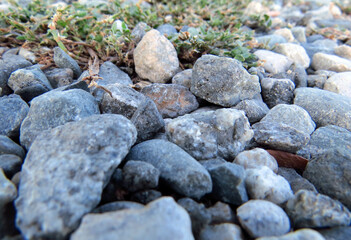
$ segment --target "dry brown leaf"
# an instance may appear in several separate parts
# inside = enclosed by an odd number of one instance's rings
[[[276,150],[266,150],[269,154],[275,158],[280,168],[281,167],[293,168],[296,170],[303,172],[308,162],[308,160],[302,157],[295,154],[290,153],[282,151]]]

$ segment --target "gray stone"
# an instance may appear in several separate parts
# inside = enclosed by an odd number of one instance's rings
[[[173,143],[167,141],[154,139],[156,140],[150,140],[140,143],[132,148],[127,157],[127,160],[138,160],[150,163],[160,171],[160,179],[170,186],[172,189],[181,194],[189,197],[200,198],[207,193],[212,192],[212,183],[210,175],[203,166],[182,149]]]
[[[311,61],[312,60],[313,60],[314,55],[318,53],[330,54],[334,54],[334,50],[330,48],[324,46],[316,45],[312,43],[301,43],[301,46],[304,47],[305,50]]]
[[[13,72],[10,76],[8,80],[8,85],[15,93],[19,95],[27,102],[40,95],[53,89],[50,83],[43,72],[42,72],[40,68],[36,66],[31,66],[33,67],[28,67],[24,69],[19,69]]]
[[[293,168],[289,168],[279,167],[278,172],[278,174],[286,179],[289,183],[293,192],[296,193],[298,190],[303,189],[315,192],[317,192],[317,191],[313,184],[310,182],[305,178],[304,178],[296,172]]]
[[[45,74],[48,80],[53,88],[56,88],[68,85],[72,83],[73,81],[73,71],[69,68],[54,68],[52,69],[44,70],[44,74]]]
[[[266,150],[259,148],[255,148],[250,150],[244,151],[238,154],[235,158],[233,162],[244,167],[245,169],[258,168],[265,166],[269,168],[274,172],[278,172],[278,164],[274,157],[271,156]]]
[[[159,174],[159,170],[149,163],[140,161],[136,161],[130,160],[124,165],[123,170],[123,187],[132,192],[153,188],[155,188],[158,186]]]
[[[32,63],[38,62],[37,61],[35,54],[31,51],[25,48],[21,47],[19,50],[18,55],[24,57],[24,58]]]
[[[303,47],[297,44],[291,43],[281,43],[276,46],[274,50],[275,51],[286,56],[290,59],[296,64],[300,64],[301,65],[305,68],[308,68],[310,64],[310,59],[305,50]]]
[[[324,86],[324,90],[325,90],[337,93],[344,96],[351,98],[351,71],[349,72],[347,72],[337,73],[332,76],[325,82]]]
[[[136,43],[139,43],[146,33],[146,31],[150,28],[147,24],[143,22],[139,22],[134,28],[131,33],[131,35],[133,39]],[[144,1],[143,3],[145,3]]]
[[[322,53],[315,53],[313,57],[312,64],[311,66],[316,70],[332,70],[330,71],[340,72],[351,71],[351,61],[334,55]]]
[[[195,96],[190,92],[188,88],[177,84],[165,84],[155,83],[145,87],[140,92],[151,98],[155,103],[157,107],[163,118],[174,118],[191,112],[197,109],[199,105],[197,101]]]
[[[244,100],[238,103],[234,108],[240,110],[244,111],[250,123],[255,123],[259,121],[268,113],[269,109],[265,103],[261,100],[251,99],[253,100]]]
[[[293,92],[295,88],[295,84],[289,79],[287,79],[265,78],[261,80],[262,94],[263,99],[266,104],[267,104],[269,108],[271,108],[279,104],[291,104],[293,100],[294,95]]]
[[[279,236],[289,232],[290,228],[290,224],[289,219],[284,210],[275,204],[268,201],[262,200],[251,200],[246,203],[240,206],[237,210],[237,214],[239,221],[241,225],[247,232],[250,236],[254,238],[268,236]]]
[[[213,225],[209,225],[207,226],[202,230],[200,235],[198,239],[201,240],[212,240],[216,239],[227,240],[243,240],[245,239],[241,229],[238,225],[233,224],[229,223],[222,223],[224,224]]]
[[[113,202],[102,205],[92,211],[92,213],[103,213],[116,211],[128,209],[140,209],[144,207],[142,204],[130,201],[115,201],[117,202]]]
[[[42,95],[32,100],[27,117],[24,120],[21,126],[20,133],[20,139],[21,145],[28,149],[29,149],[32,143],[39,134],[44,131],[64,124],[71,121],[78,121],[91,115],[100,113],[98,105],[93,96],[85,91],[78,89],[72,89],[74,90],[62,91],[52,91]]]
[[[11,179],[13,175],[21,170],[22,160],[19,156],[10,154],[2,154],[4,155],[0,155],[0,168],[2,168],[6,176],[10,179]]]
[[[211,221],[210,225],[211,224],[232,223],[237,221],[236,217],[234,213],[229,205],[219,201],[214,205],[211,207],[207,208],[207,212],[211,215]]]
[[[56,65],[60,68],[70,68],[73,72],[73,77],[76,79],[78,79],[82,72],[77,62],[65,52],[65,51],[58,47],[55,47],[54,50],[54,61]]]
[[[162,193],[156,190],[150,189],[152,190],[145,190],[137,192],[131,195],[130,200],[131,198],[131,201],[137,202],[142,204],[146,204],[150,203],[150,202],[162,197]]]
[[[332,27],[345,28],[351,30],[351,22],[350,20],[342,19],[319,19],[314,22],[320,27],[323,28],[328,27]]]
[[[264,237],[256,239],[257,240],[326,240],[322,235],[315,230],[311,229],[301,229],[281,236],[273,237]]]
[[[310,135],[304,132],[300,131],[295,128],[283,123],[271,122],[261,122],[257,123],[252,126],[254,131],[254,138],[256,142],[260,145],[273,149],[294,153],[300,149],[307,144],[310,138]]]
[[[170,36],[178,33],[174,26],[170,24],[163,24],[159,26],[156,30],[157,30],[163,35],[165,35]]]
[[[5,154],[11,154],[19,156],[22,159],[24,159],[25,153],[23,149],[23,148],[13,141],[8,137],[3,135],[0,135],[0,155]]]
[[[179,69],[179,62],[176,51],[174,47],[170,41],[159,32],[153,29],[145,34],[143,38],[138,44],[133,53],[135,66],[135,70],[141,78],[150,80],[152,82],[165,83],[175,75]]]
[[[164,127],[164,121],[155,104],[151,99],[131,88],[123,85],[117,84],[106,86],[106,88],[110,91],[112,96],[107,92],[105,92],[102,99],[100,103],[100,109],[102,113],[120,114],[126,117],[132,121],[136,127],[138,132],[138,142],[140,142],[152,138],[158,131]]]
[[[26,239],[38,239],[43,238],[63,239],[78,226],[82,217],[93,209],[100,201],[102,190],[107,184],[114,170],[120,163],[136,140],[137,133],[133,124],[123,116],[110,114],[89,116],[77,122],[70,122],[40,134],[33,143],[22,167],[19,195],[15,203],[17,210],[16,224]]]
[[[257,42],[262,44],[267,47],[269,48],[267,49],[272,49],[274,47],[278,44],[282,43],[286,43],[287,41],[283,36],[274,34],[270,34],[272,35],[266,35],[258,37],[255,38]]]
[[[197,113],[188,114],[169,121],[166,126],[166,133],[169,140],[182,148],[196,159],[201,160],[209,159],[219,157],[226,159],[233,159],[237,154],[243,150],[253,137],[253,132],[250,127],[249,123],[243,112],[235,109],[223,108],[215,111],[208,111]]]
[[[248,99],[252,99],[259,94],[261,90],[257,76],[251,75],[245,70],[240,62],[234,59],[225,57],[220,57],[212,55],[204,55],[196,61],[193,69],[191,87],[190,89],[196,96],[206,100],[206,101],[226,107],[234,106],[242,100]]]
[[[345,58],[349,60],[351,60],[351,46],[349,46],[345,44],[346,45],[341,45],[334,48],[334,50],[335,54],[336,54],[341,57]]]
[[[185,210],[177,204],[175,202],[171,197],[164,197],[150,203],[142,209],[133,209],[110,212],[99,214],[89,214],[84,217],[80,226],[79,229],[72,234],[71,239],[76,240],[84,239],[89,240],[111,240],[116,239],[116,235],[120,239],[140,240],[151,239],[188,240],[193,240],[194,238],[191,232],[191,222],[189,216]]]
[[[272,76],[273,78],[284,79],[290,79],[295,84],[296,88],[301,87],[306,87],[307,85],[307,78],[308,76],[305,69],[302,65],[293,63],[288,69],[286,72],[279,73]]]
[[[351,98],[346,97],[338,94],[327,91],[314,88],[297,88],[294,93],[295,94],[294,103],[295,104],[305,109],[309,113],[312,118],[312,120],[316,123],[317,127],[329,125],[335,125],[351,130]]]
[[[307,80],[307,86],[309,87],[313,87],[321,89],[325,88],[324,87],[324,85],[327,80],[327,76],[323,74],[318,74],[320,75],[308,75]]]
[[[325,195],[319,194],[306,190],[299,190],[292,199],[289,200],[286,205],[286,211],[292,221],[294,227],[297,228],[320,228],[325,227],[346,226],[350,225],[351,218],[351,214],[348,209],[339,202]]]
[[[337,41],[335,40],[333,40],[327,38],[323,39],[317,40],[312,43],[312,45],[316,46],[323,47],[333,50],[334,48],[338,46]]]
[[[347,227],[337,227],[322,229],[318,229],[318,232],[322,234],[325,239],[326,240],[341,240],[348,239],[351,233],[351,227],[349,226]]]
[[[5,96],[0,98],[0,134],[12,138],[17,138],[19,135],[20,126],[24,118],[26,117],[29,110],[27,103],[22,100],[19,96],[14,94],[14,95]]]
[[[174,76],[173,75],[172,82],[174,84],[178,84],[188,88],[189,90],[191,86],[192,76],[192,69],[187,69],[178,73]]]
[[[264,61],[264,65],[263,66],[265,70],[273,74],[281,73],[282,72],[286,72],[293,62],[285,56],[271,51],[265,50],[258,50],[253,53],[259,58],[257,59]]]
[[[292,33],[293,34],[295,39],[299,42],[301,43],[303,42],[307,42],[306,35],[306,28],[301,26],[296,26],[291,29]]]

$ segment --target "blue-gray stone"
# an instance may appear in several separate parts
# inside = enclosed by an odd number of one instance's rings
[[[73,72],[74,75],[73,75],[75,79],[78,79],[82,72],[77,62],[65,52],[65,51],[58,47],[55,47],[54,50],[54,61],[57,66],[61,68],[70,68]]]
[[[173,26],[170,24],[162,24],[164,25],[159,25],[161,26],[157,27],[157,30],[162,34],[166,34],[168,36],[172,36],[170,35],[176,34],[178,33],[174,26]]]

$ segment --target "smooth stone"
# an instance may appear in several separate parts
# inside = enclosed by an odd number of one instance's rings
[[[227,240],[243,240],[245,239],[242,231],[240,227],[240,226],[230,223],[224,223],[220,224],[214,225],[209,225],[207,226],[202,230],[198,239],[201,240],[211,240],[216,239]]]
[[[130,201],[118,201],[114,202],[111,202],[100,206],[96,208],[91,212],[94,213],[102,213],[111,212],[128,209],[140,209],[144,207],[144,205],[142,204]]]
[[[334,92],[347,97],[351,98],[351,70],[350,72],[346,72],[338,73],[335,74],[329,78],[327,80],[324,85],[323,89],[329,91]]]
[[[72,234],[71,239],[76,240],[84,239],[89,240],[111,240],[116,239],[116,235],[120,239],[140,240],[151,239],[185,240],[195,240],[191,232],[191,223],[190,218],[186,211],[181,207],[170,197],[164,197],[150,203],[142,209],[131,209],[105,213],[101,214],[89,214],[84,217],[80,226],[77,231]]]
[[[286,56],[290,59],[296,64],[298,64],[302,65],[305,69],[309,67],[310,63],[310,59],[305,50],[303,47],[297,44],[291,43],[283,43],[277,45],[274,50],[275,51]]]
[[[319,45],[315,44],[311,43],[301,43],[301,45],[305,50],[307,54],[312,62],[313,64],[313,59],[315,54],[319,53],[330,54],[330,55],[334,54],[334,49]]]
[[[3,154],[1,155],[0,156],[0,168],[2,168],[7,178],[11,179],[13,175],[21,170],[22,160],[19,156],[10,154]]]
[[[56,88],[69,85],[73,82],[73,71],[69,68],[52,68],[54,69],[44,70],[44,73],[50,83],[53,88]]]
[[[294,197],[289,200],[286,205],[286,211],[292,221],[294,228],[320,228],[325,227],[346,226],[350,225],[351,218],[351,214],[348,209],[344,206],[338,201],[331,198],[325,195],[319,194],[306,190],[299,190]]]
[[[293,92],[295,88],[295,84],[289,79],[287,79],[265,78],[261,80],[262,94],[263,99],[266,104],[267,104],[269,108],[271,108],[279,104],[291,104],[293,101],[294,96]]]
[[[326,28],[327,27],[332,27],[345,28],[351,30],[351,22],[350,20],[342,19],[319,19],[314,22],[320,27]]]
[[[139,22],[133,29],[131,33],[131,35],[133,39],[136,43],[139,43],[146,33],[146,32],[150,27],[144,22]],[[144,1],[143,3],[145,3]]]
[[[211,220],[210,224],[213,225],[213,224],[232,223],[236,223],[237,221],[235,214],[229,205],[219,201],[216,204],[211,207],[207,208],[207,212],[211,215]]]
[[[315,230],[311,229],[301,229],[293,232],[288,233],[281,236],[273,237],[264,237],[256,239],[257,240],[326,240],[323,236],[323,235],[319,233]]]
[[[4,135],[0,135],[0,155],[5,154],[11,154],[19,156],[23,160],[25,156],[25,152],[21,146],[16,143],[8,137]]]
[[[25,48],[21,47],[19,50],[18,55],[21,56],[30,62],[33,63],[37,62],[37,60],[35,54],[31,51]]]
[[[126,159],[138,160],[150,163],[160,171],[160,179],[170,186],[174,190],[178,193],[188,197],[200,198],[207,193],[212,192],[212,183],[210,175],[205,168],[192,157],[182,149],[173,143],[163,140],[154,139],[142,142],[133,147],[129,153]]]
[[[349,226],[345,227],[337,227],[322,229],[318,229],[318,232],[322,234],[323,237],[327,240],[341,240],[348,239],[351,233],[351,227]]]
[[[268,201],[262,200],[251,200],[246,203],[240,206],[237,210],[237,216],[241,225],[251,237],[255,238],[267,236],[279,236],[289,232],[290,228],[290,222],[288,217],[284,210],[277,205]]]
[[[156,190],[150,189],[149,190],[145,190],[137,192],[132,194],[130,198],[131,201],[136,202],[143,204],[147,204],[157,199],[162,197],[162,193]]]
[[[256,168],[260,168],[263,166],[265,166],[269,168],[274,172],[276,173],[278,170],[278,166],[277,162],[274,157],[273,157],[265,150],[261,148],[255,148],[253,149],[244,151],[238,154],[235,158],[233,162],[234,163],[243,166],[245,170],[246,169]]]
[[[193,94],[209,102],[226,107],[234,106],[242,100],[248,99],[252,99],[260,93],[261,90],[257,75],[251,75],[243,68],[242,63],[234,59],[226,57],[220,57],[212,55],[204,55],[196,61],[193,69],[191,87],[190,89]]]
[[[338,45],[336,40],[332,40],[327,38],[326,39],[322,39],[314,41],[314,42],[311,44],[315,46],[324,47],[330,49],[336,49],[334,48],[338,46]]]
[[[294,42],[295,40],[294,36],[291,30],[287,28],[282,28],[275,30],[273,33],[273,34],[281,36],[285,38],[287,42]]]
[[[334,48],[334,50],[335,54],[336,54],[341,57],[346,59],[351,60],[351,46],[349,46],[345,44],[346,45],[341,45]]]
[[[155,29],[158,31],[163,35],[165,35],[170,36],[178,33],[174,26],[170,24],[163,24],[159,26]]]
[[[334,55],[323,53],[315,53],[313,57],[312,64],[312,68],[316,70],[329,70],[337,72],[340,72],[351,71],[351,61]]]
[[[265,70],[273,74],[284,72],[290,67],[293,62],[287,57],[281,54],[266,50],[258,50],[253,53],[259,58],[257,59],[264,61],[264,65],[263,66]]]
[[[76,79],[78,79],[82,72],[77,62],[71,57],[63,50],[59,47],[55,47],[54,50],[54,61],[56,65],[60,68],[70,68],[73,72],[73,77]]]
[[[307,42],[306,35],[306,28],[301,26],[296,26],[291,29],[293,35],[296,40],[301,43],[306,42]]]
[[[172,84],[178,84],[188,88],[189,90],[191,86],[192,76],[192,69],[187,69],[178,73],[174,76],[173,76],[172,80]]]
[[[253,100],[245,100],[241,101],[234,107],[235,109],[244,111],[248,119],[251,124],[255,123],[259,121],[268,113],[269,109],[267,105],[261,100],[251,99]]]
[[[282,43],[286,43],[288,41],[283,36],[274,34],[270,34],[272,35],[268,35],[260,36],[255,38],[257,42],[263,44],[263,45],[268,47],[268,49],[272,49],[274,47],[278,44]]]
[[[313,184],[310,182],[305,178],[304,178],[299,174],[292,168],[279,167],[277,174],[278,174],[286,179],[289,183],[293,192],[296,193],[298,190],[303,189],[315,192],[317,193],[317,191]]]
[[[114,170],[120,163],[126,155],[136,139],[137,132],[134,126],[129,120],[122,116],[114,114],[92,115],[76,122],[70,122],[66,124],[44,132],[38,136],[32,145],[23,164],[21,174],[21,180],[19,188],[19,196],[14,203],[17,210],[16,225],[26,239],[43,239],[47,238],[58,239],[65,239],[79,224],[82,217],[96,207],[100,200],[103,189],[107,184]]]

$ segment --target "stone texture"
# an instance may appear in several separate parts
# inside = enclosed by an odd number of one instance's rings
[[[73,73],[72,69],[68,68],[54,68],[52,69],[44,70],[44,73],[50,83],[53,88],[56,88],[69,85],[70,84],[73,82]]]
[[[257,240],[313,240],[326,240],[322,235],[315,230],[311,229],[301,229],[281,236],[273,237],[264,237],[256,239]]]
[[[345,45],[341,45],[339,46],[338,46],[334,48],[334,52],[339,56],[343,58],[345,58],[349,60],[351,60],[351,46]]]
[[[296,64],[300,64],[301,65],[305,68],[308,68],[310,64],[310,59],[305,50],[303,47],[297,44],[291,43],[281,43],[276,46],[274,50],[275,51],[286,56],[290,59]]]
[[[292,33],[293,34],[295,39],[299,42],[301,43],[306,42],[307,42],[306,35],[306,28],[301,26],[296,26],[291,29]]]
[[[207,226],[202,230],[198,239],[201,240],[211,240],[216,239],[227,240],[225,239],[231,240],[229,239],[238,240],[243,240],[245,239],[241,229],[238,225],[233,224],[229,223],[222,223],[224,224],[213,225],[209,225]]]
[[[265,166],[269,168],[274,172],[276,173],[278,170],[278,166],[277,162],[274,157],[271,156],[268,152],[261,148],[254,148],[254,149],[241,152],[235,158],[233,162],[242,166],[246,169],[257,168],[261,168],[259,167]]]
[[[174,76],[173,75],[172,82],[174,84],[178,84],[188,88],[189,90],[191,86],[192,76],[192,69],[187,69],[178,73]]]
[[[219,201],[216,204],[211,207],[207,208],[207,212],[211,215],[211,220],[210,224],[211,224],[232,223],[237,221],[236,217],[233,211],[229,205]]]
[[[277,74],[275,74],[272,76],[273,78],[282,79],[289,79],[295,84],[296,88],[302,87],[306,87],[307,85],[307,80],[308,76],[305,69],[302,65],[293,63],[287,70],[286,72],[282,72]]]
[[[275,30],[273,33],[273,34],[278,35],[283,37],[289,42],[294,42],[295,40],[294,36],[291,30],[287,28],[282,28]],[[278,46],[276,47],[279,47],[279,43]]]
[[[266,104],[267,104],[269,108],[271,108],[279,104],[290,104],[293,102],[293,98],[294,98],[293,92],[295,88],[295,84],[289,79],[288,79],[265,78],[261,80],[262,94],[263,99]]]
[[[2,168],[7,178],[11,179],[13,175],[21,170],[22,160],[19,156],[10,154],[2,154],[4,155],[0,155],[0,168]]]
[[[253,53],[259,58],[257,59],[264,61],[264,65],[263,66],[265,70],[273,74],[284,72],[290,67],[293,62],[285,56],[281,54],[275,53],[271,51],[265,50],[258,50]]]
[[[209,159],[217,157],[221,157],[227,159],[233,159],[237,154],[243,150],[253,137],[253,132],[250,128],[249,123],[243,112],[235,109],[227,109],[223,108],[215,111],[208,111],[189,114],[179,117],[168,122],[165,128],[168,139],[182,148],[196,159],[201,160]]]
[[[152,202],[143,208],[141,209],[133,209],[110,212],[99,214],[89,214],[84,217],[78,230],[72,234],[71,240],[85,239],[88,240],[111,240],[116,239],[116,235],[120,239],[140,240],[149,239],[189,240],[193,240],[194,238],[191,232],[191,224],[189,216],[183,208],[176,204],[172,198],[168,197],[165,197]]]
[[[234,108],[240,110],[244,111],[250,123],[255,123],[259,121],[268,113],[269,109],[265,103],[261,100],[251,99],[253,100],[244,100],[238,103]]]
[[[128,209],[140,209],[144,207],[142,204],[130,201],[118,201],[114,202],[111,202],[100,206],[94,209],[91,213],[100,213],[111,212]]]
[[[252,99],[260,93],[261,89],[257,76],[251,75],[245,70],[240,62],[234,59],[225,57],[220,57],[212,55],[204,55],[196,61],[193,69],[191,86],[190,90],[197,96],[209,102],[226,107],[234,106],[242,100],[248,99]]]
[[[164,181],[168,185],[177,192],[183,195],[190,197],[199,198],[212,191],[212,183],[210,175],[203,166],[178,146],[170,142],[163,140],[154,139],[143,142],[133,147],[127,157],[127,160],[138,160],[150,163],[160,171],[160,180]]]
[[[11,154],[19,156],[22,160],[24,158],[25,154],[23,148],[13,141],[8,137],[4,135],[0,135],[0,155],[5,154]]]
[[[163,24],[159,26],[158,26],[156,30],[160,32],[163,35],[172,36],[170,35],[176,34],[178,33],[174,26],[170,24]]]
[[[54,61],[56,65],[60,68],[69,68],[73,71],[73,75],[74,79],[78,79],[82,72],[77,62],[64,51],[60,48],[59,47],[55,47],[54,50]]]
[[[136,139],[137,132],[133,124],[123,116],[117,115],[105,114],[103,115],[94,115],[83,119],[77,122],[70,122],[45,132],[37,137],[33,143],[22,166],[19,196],[15,203],[17,210],[16,224],[26,239],[38,239],[42,238],[63,239],[73,230],[77,227],[82,217],[93,209],[100,201],[102,191],[108,182],[114,170],[125,156]]]
[[[174,118],[185,114],[197,109],[199,105],[197,101],[195,96],[185,87],[177,84],[163,84],[155,83],[145,87],[140,92],[151,98],[155,103],[157,107],[163,118]]]
[[[12,94],[14,95],[4,96],[0,98],[0,134],[6,136],[10,138],[17,138],[19,135],[20,126],[23,120],[27,116],[29,109],[27,103],[22,100],[18,95]]]
[[[176,51],[172,43],[157,30],[151,30],[145,34],[143,38],[138,44],[133,53],[135,66],[135,70],[141,78],[150,80],[152,82],[161,83],[165,83],[174,76],[177,72],[179,68],[179,62]]]
[[[278,172],[278,174],[286,179],[289,183],[293,192],[296,193],[298,190],[303,189],[318,193],[317,192],[317,191],[313,184],[310,182],[305,178],[304,178],[300,175],[292,168],[279,167]]]
[[[311,66],[316,70],[329,70],[337,72],[351,71],[351,61],[337,56],[323,53],[315,53],[313,57],[312,64]]]
[[[306,190],[299,190],[292,199],[289,200],[286,205],[286,211],[292,221],[295,228],[302,228],[306,227],[315,228],[329,227],[342,226],[346,226],[350,225],[351,217],[349,210],[338,201],[334,200],[326,195],[319,194]]]
[[[322,74],[317,74],[319,75],[308,75],[307,80],[307,86],[313,88],[311,87],[322,89],[324,88],[324,85],[327,80],[327,76]]]
[[[295,90],[294,95],[295,93],[294,104],[295,104],[305,109],[310,115],[315,123],[316,123],[317,127],[329,125],[335,125],[351,130],[351,98],[346,97],[338,94],[323,90],[312,88],[300,88]]]
[[[268,201],[262,200],[251,200],[246,203],[240,206],[237,210],[237,214],[240,224],[247,232],[250,236],[254,238],[268,236],[279,236],[289,232],[290,228],[290,224],[289,219],[284,210],[275,204]]]
[[[131,35],[133,39],[136,43],[139,43],[146,33],[147,29],[150,28],[145,22],[139,22],[134,28],[131,33]],[[144,3],[146,2],[142,2],[142,4]]]
[[[78,121],[91,115],[100,113],[97,103],[92,95],[85,91],[78,89],[74,89],[66,91],[52,91],[42,95],[32,100],[27,117],[24,120],[21,126],[20,133],[20,139],[21,145],[28,149],[29,149],[32,143],[38,135],[44,131],[64,124],[71,121]]]
[[[337,93],[344,96],[351,98],[351,71],[349,72],[344,72],[335,74],[329,78],[328,79],[325,83],[324,86],[324,90],[325,90]]]

